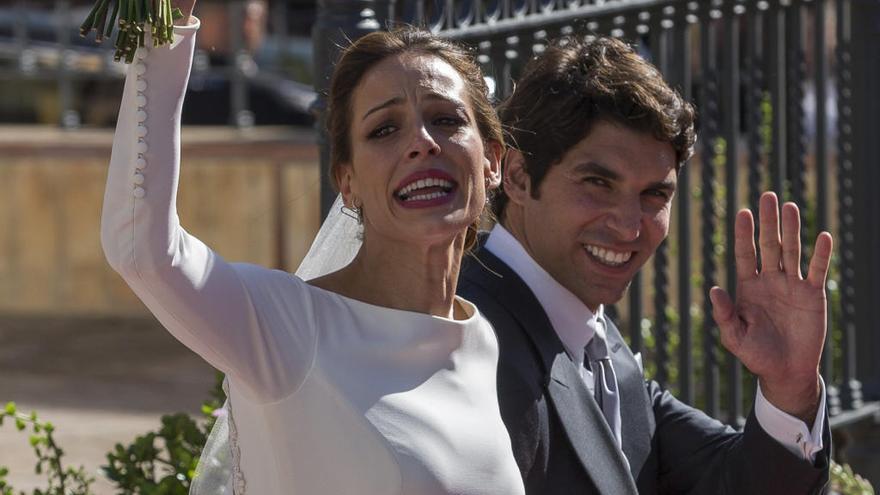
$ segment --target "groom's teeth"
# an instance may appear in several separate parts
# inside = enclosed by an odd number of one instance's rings
[[[611,266],[620,266],[628,262],[632,255],[632,252],[618,252],[592,245],[586,245],[585,248],[593,257],[604,264]]]

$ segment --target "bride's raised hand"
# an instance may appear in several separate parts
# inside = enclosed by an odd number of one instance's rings
[[[193,12],[196,0],[173,0],[172,4],[174,8],[179,8],[184,17],[174,22],[179,25],[187,25]]]

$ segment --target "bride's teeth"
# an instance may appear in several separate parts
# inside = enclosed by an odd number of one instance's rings
[[[429,197],[434,198],[439,197],[443,195],[448,194],[453,186],[452,182],[444,179],[436,178],[428,178],[424,179],[420,179],[405,186],[397,193],[400,198],[406,200],[424,199]],[[427,188],[428,187],[440,187],[446,190],[439,193],[423,194],[414,196],[410,196],[411,193],[419,189]]]
[[[418,201],[435,199],[449,194],[448,192],[432,192],[434,193],[412,195],[405,198],[404,201]]]

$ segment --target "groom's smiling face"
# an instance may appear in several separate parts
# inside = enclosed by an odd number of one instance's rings
[[[607,121],[598,121],[587,136],[567,151],[559,162],[551,166],[534,195],[527,175],[522,169],[522,156],[515,152],[507,161],[505,171],[505,188],[510,200],[504,223],[530,254],[551,276],[594,311],[600,304],[613,304],[620,300],[632,279],[667,235],[672,201],[677,179],[675,151],[669,143],[658,140],[649,134]]]

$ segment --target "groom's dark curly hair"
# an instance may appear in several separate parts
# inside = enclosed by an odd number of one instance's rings
[[[596,122],[608,121],[651,134],[660,141],[670,143],[676,152],[677,170],[691,157],[696,137],[693,107],[665,82],[659,71],[622,41],[613,38],[600,37],[587,42],[573,38],[563,38],[548,46],[543,53],[527,63],[512,95],[500,105],[498,111],[510,145],[522,152],[535,199],[539,194],[539,187],[550,167],[560,162],[566,152],[587,136]],[[503,189],[496,192],[492,207],[493,214],[501,221],[508,199]]]

